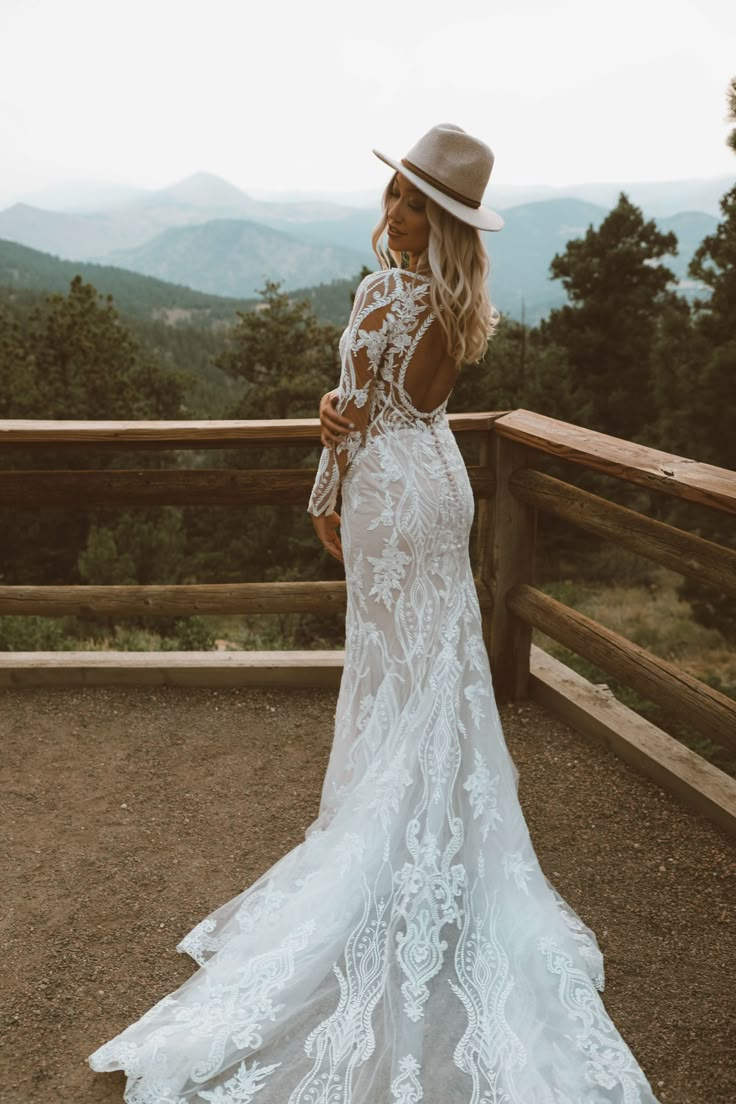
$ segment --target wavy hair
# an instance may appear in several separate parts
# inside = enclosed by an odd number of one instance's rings
[[[430,198],[426,196],[426,212],[430,229],[428,247],[418,260],[417,269],[431,271],[430,294],[432,310],[445,334],[448,351],[457,364],[478,362],[486,352],[488,341],[496,329],[500,316],[490,301],[487,286],[489,259],[480,231],[459,220]],[[401,254],[390,249],[387,241],[381,241],[387,226],[389,197],[397,174],[393,175],[385,188],[382,199],[382,215],[372,234],[372,245],[382,269],[401,266]]]

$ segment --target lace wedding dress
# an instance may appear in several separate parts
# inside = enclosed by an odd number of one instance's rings
[[[342,367],[338,407],[356,426],[337,448],[323,450],[309,505],[312,514],[331,513],[342,486],[341,534],[348,591],[345,666],[336,708],[334,740],[319,813],[304,839],[251,886],[204,918],[176,947],[201,966],[187,981],[87,1058],[94,1071],[125,1070],[127,1104],[550,1104],[657,1104],[650,1084],[602,1005],[603,960],[594,934],[556,891],[540,868],[517,797],[517,773],[499,724],[468,550],[474,502],[465,466],[446,417],[447,400],[428,413],[411,402],[432,375],[429,285],[423,276],[395,269],[365,277],[340,344]]]

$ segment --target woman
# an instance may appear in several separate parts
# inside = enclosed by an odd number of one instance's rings
[[[481,203],[494,160],[490,148],[456,126],[433,127],[400,162],[373,151],[394,169],[373,243],[383,268],[362,280],[340,348],[342,368],[338,392],[322,399],[323,450],[308,509],[325,548],[346,566],[347,598],[345,667],[336,708],[334,740],[318,815],[302,842],[245,891],[207,916],[177,945],[203,968],[89,1058],[93,1070],[125,1069],[129,1104],[187,1104],[206,1100],[227,1104],[537,1104],[657,1104],[649,1083],[602,1005],[603,961],[594,935],[547,880],[538,863],[517,797],[518,773],[506,748],[496,708],[467,546],[474,506],[468,475],[444,413],[460,365],[480,358],[497,319],[486,292],[487,258],[478,230],[500,230],[504,221]],[[403,254],[409,266],[390,267]]]

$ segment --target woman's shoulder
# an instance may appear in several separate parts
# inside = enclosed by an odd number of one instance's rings
[[[406,349],[406,338],[415,332],[424,321],[432,321],[429,280],[407,269],[389,268],[370,273],[363,278],[355,296],[350,326],[354,334],[377,330],[389,340],[398,341],[402,349]]]
[[[419,274],[407,269],[394,267],[375,271],[366,275],[357,289],[356,298],[387,298],[392,300],[405,295],[409,293],[413,295],[429,290],[430,277],[426,274]]]

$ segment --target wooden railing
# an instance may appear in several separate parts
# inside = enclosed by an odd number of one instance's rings
[[[176,469],[73,471],[0,471],[0,507],[59,505],[232,505],[295,504],[306,508],[315,473],[309,469]],[[29,614],[48,616],[99,614],[114,616],[220,614],[315,613],[344,612],[347,601],[344,581],[223,584],[122,586],[0,586],[0,615]],[[180,449],[184,450],[256,448],[319,445],[320,430],[317,418],[276,421],[206,422],[62,422],[0,421],[0,450],[26,449],[35,445],[102,450]],[[451,415],[450,424],[457,435],[487,438],[494,414]],[[475,497],[486,500],[493,492],[493,481],[487,466],[470,466],[468,470]],[[481,589],[478,596],[483,610],[489,610],[490,597]]]
[[[658,521],[534,469],[546,454],[660,492],[732,514],[736,513],[736,473],[672,455],[519,409],[494,422],[499,457],[511,456],[503,494],[513,530],[531,529],[535,510],[542,510],[687,576],[711,583],[729,595],[736,595],[736,551]],[[516,622],[519,645],[514,655],[496,661],[506,669],[506,687],[512,692],[523,692],[528,676],[527,648],[533,626],[659,705],[664,712],[725,746],[736,748],[736,702],[679,668],[555,599],[533,586],[527,557],[512,556],[510,548],[498,558],[507,565],[503,588],[493,587],[494,603],[503,604],[507,620]],[[504,646],[496,640],[491,654]]]
[[[536,517],[539,509],[676,571],[710,583],[726,594],[736,594],[736,552],[669,525],[536,470],[550,456],[723,512],[736,514],[736,473],[672,455],[523,410],[449,415],[450,427],[458,437],[479,441],[479,464],[467,467],[477,503],[477,586],[486,643],[498,699],[524,697],[528,687],[532,630],[536,627],[715,741],[736,749],[736,702],[687,673],[534,587]],[[113,471],[0,471],[0,506],[203,504],[211,505],[306,504],[315,473],[310,470],[176,469]],[[0,615],[169,615],[344,611],[346,596],[344,581],[165,586],[0,586]],[[102,449],[221,449],[319,444],[319,423],[315,418],[278,421],[224,422],[0,422],[0,449],[13,451],[36,445]]]

